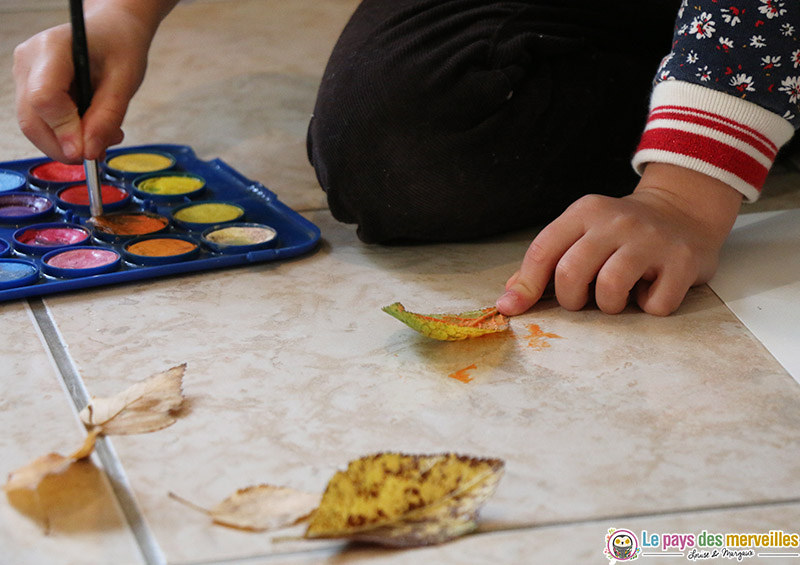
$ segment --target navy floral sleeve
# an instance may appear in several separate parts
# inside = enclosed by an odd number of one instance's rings
[[[722,180],[742,192],[748,200],[756,200],[779,148],[789,140],[800,125],[800,0],[683,0],[677,19],[671,52],[664,58],[656,76],[649,119],[633,162],[640,173],[647,162],[666,162],[690,168]]]

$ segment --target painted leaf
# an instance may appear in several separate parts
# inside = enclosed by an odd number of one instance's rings
[[[319,505],[321,495],[308,493],[289,488],[266,485],[259,485],[239,490],[228,498],[207,512],[217,523],[236,528],[259,531],[266,531],[294,525],[308,516]]]
[[[88,426],[97,426],[104,435],[116,435],[146,433],[166,428],[176,421],[174,414],[180,407],[184,399],[182,391],[182,380],[187,364],[182,364],[138,382],[119,394],[106,398],[94,398],[80,413],[81,420]]]
[[[305,538],[341,538],[398,547],[407,547],[442,543],[471,531],[477,527],[476,520],[481,506],[494,492],[504,470],[504,461],[496,459],[479,459],[453,454],[431,455],[409,455],[393,453],[382,453],[351,461],[346,471],[339,471],[329,482],[319,507],[312,513]]]
[[[455,314],[420,314],[407,311],[401,303],[397,302],[381,309],[401,321],[413,329],[426,336],[434,339],[446,341],[456,341],[504,331],[509,328],[509,318],[497,312],[496,308],[492,307]]]

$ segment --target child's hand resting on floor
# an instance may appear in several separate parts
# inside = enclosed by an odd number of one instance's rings
[[[539,233],[528,249],[519,270],[506,282],[506,291],[497,301],[498,310],[505,315],[520,315],[538,301],[549,281],[554,278],[557,300],[567,310],[580,310],[590,299],[590,285],[595,282],[594,297],[599,309],[610,314],[621,312],[633,298],[644,311],[655,315],[666,316],[678,309],[689,287],[709,281],[717,269],[719,252],[732,227],[742,201],[741,194],[726,184],[703,174],[675,165],[652,163],[647,166],[637,187],[631,195],[621,198],[591,195],[581,198]]]

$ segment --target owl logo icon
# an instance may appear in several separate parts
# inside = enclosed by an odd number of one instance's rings
[[[631,561],[638,558],[641,551],[638,540],[633,532],[629,530],[610,528],[606,537],[606,546],[604,553],[612,565],[618,561]]]

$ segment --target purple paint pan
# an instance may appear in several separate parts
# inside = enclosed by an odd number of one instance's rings
[[[39,220],[54,212],[54,203],[48,197],[41,195],[23,192],[10,192],[8,193],[0,193],[0,223],[11,224],[17,224]]]

